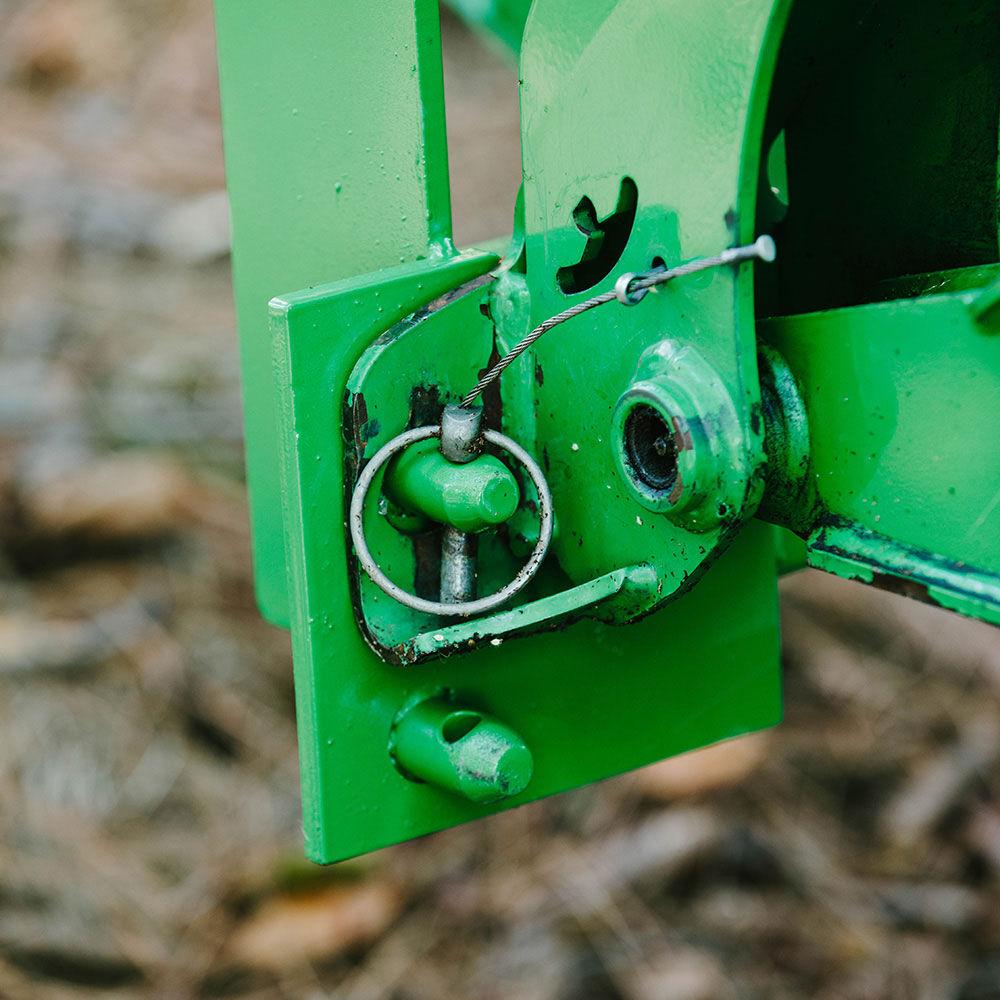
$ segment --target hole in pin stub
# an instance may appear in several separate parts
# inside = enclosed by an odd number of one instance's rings
[[[469,711],[458,711],[448,716],[443,722],[441,731],[443,739],[450,744],[454,744],[470,733],[482,720],[481,714]]]
[[[678,471],[678,454],[673,431],[659,411],[649,404],[638,404],[631,409],[625,420],[623,431],[623,444],[629,472],[636,484],[659,493],[669,493],[676,482]]]

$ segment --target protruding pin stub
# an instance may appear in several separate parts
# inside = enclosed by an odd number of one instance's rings
[[[449,525],[463,531],[476,532],[492,525],[503,523],[513,516],[520,502],[520,491],[514,474],[495,456],[481,455],[459,465],[446,459],[432,440],[413,445],[405,451],[388,467],[383,484],[383,492],[401,511],[423,515],[433,521]]]
[[[524,792],[531,779],[534,765],[533,756],[521,737],[509,727],[490,715],[458,705],[444,698],[439,697],[426,700],[406,710],[397,718],[392,731],[390,749],[394,762],[404,777],[437,786],[479,804],[490,804]]]

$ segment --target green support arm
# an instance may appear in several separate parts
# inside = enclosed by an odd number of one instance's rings
[[[282,527],[278,419],[273,386],[268,301],[281,293],[428,257],[451,255],[451,225],[438,6],[436,0],[378,3],[331,0],[216,0],[215,8],[227,182],[233,226],[233,271],[241,345],[247,464],[258,600],[263,614],[274,623],[289,626],[288,578]]]

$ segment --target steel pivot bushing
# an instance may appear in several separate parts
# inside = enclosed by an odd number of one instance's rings
[[[617,463],[628,491],[645,509],[663,514],[690,531],[710,531],[722,522],[740,519],[745,501],[748,467],[742,429],[731,396],[716,373],[694,347],[665,339],[642,352],[634,381],[619,398],[612,417],[612,440]]]

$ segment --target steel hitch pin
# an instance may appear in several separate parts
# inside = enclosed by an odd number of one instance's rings
[[[474,533],[463,531],[450,525],[445,525],[442,532],[440,582],[440,601],[445,604],[470,602],[476,598],[478,538]],[[457,464],[467,464],[481,453],[482,441],[479,433],[483,412],[482,406],[468,409],[450,403],[444,409],[441,420],[440,451],[446,459]]]
[[[441,424],[413,428],[401,433],[382,446],[362,469],[352,495],[349,510],[349,529],[359,566],[377,587],[396,601],[418,612],[435,615],[468,617],[485,614],[503,605],[524,588],[535,575],[546,555],[553,533],[553,508],[552,497],[542,469],[530,454],[510,437],[489,429],[471,430],[478,427],[481,417],[475,414],[472,418],[453,412],[449,415],[468,422],[464,428],[449,436],[449,451],[442,456],[447,461],[447,454],[465,455],[465,461],[471,461],[478,453],[480,436],[484,443],[503,450],[520,465],[536,491],[539,526],[538,540],[527,560],[511,581],[490,595],[465,601],[431,601],[403,590],[382,571],[369,546],[365,535],[364,512],[367,498],[379,474],[395,456],[416,443],[443,436]],[[457,573],[459,582],[453,585],[474,590],[475,562],[464,557],[460,560],[447,560],[446,574]],[[451,406],[446,411],[462,411],[463,407]]]

